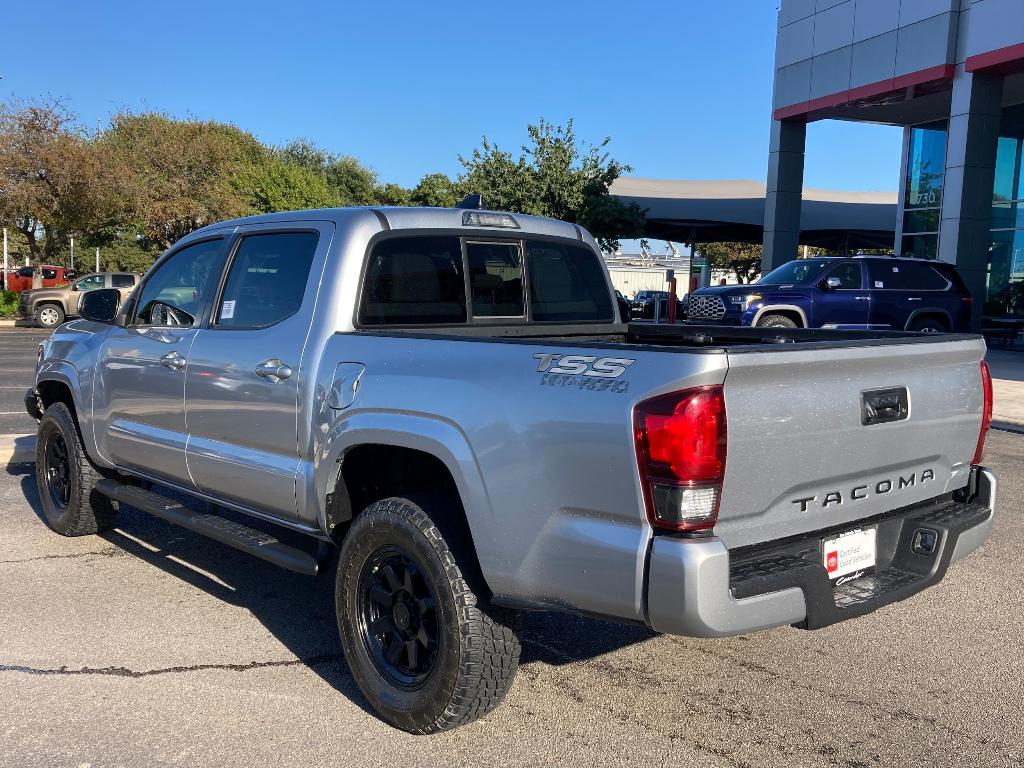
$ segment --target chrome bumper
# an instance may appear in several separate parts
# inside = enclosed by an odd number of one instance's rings
[[[941,549],[935,553],[935,566],[913,585],[912,593],[905,588],[892,599],[878,601],[876,606],[867,605],[844,616],[832,606],[821,608],[830,615],[809,622],[809,594],[812,612],[822,604],[822,591],[831,587],[823,567],[819,571],[826,587],[817,584],[813,591],[797,586],[741,598],[735,598],[730,588],[730,554],[722,540],[716,537],[686,539],[658,536],[653,541],[648,564],[647,619],[652,628],[662,633],[701,637],[720,637],[742,634],[789,624],[806,624],[812,627],[824,626],[846,617],[857,616],[932,585],[944,577],[947,566],[979,548],[992,533],[998,479],[990,469],[977,467],[972,478],[975,490],[969,504],[987,509],[987,514],[975,512],[980,519],[954,535],[943,535]]]

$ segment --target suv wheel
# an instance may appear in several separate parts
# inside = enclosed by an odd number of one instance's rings
[[[483,716],[500,703],[511,686],[521,656],[515,613],[487,605],[473,575],[474,565],[452,550],[465,550],[465,542],[448,540],[421,507],[406,499],[390,498],[371,504],[351,525],[341,550],[336,581],[336,611],[343,650],[354,679],[375,710],[389,723],[410,733],[425,734],[456,727]]]
[[[36,323],[44,328],[55,328],[64,322],[65,314],[63,310],[59,305],[53,304],[43,304],[36,309],[35,316]]]
[[[799,327],[797,323],[788,316],[780,314],[766,314],[759,319],[756,327],[783,328],[795,328]]]
[[[66,536],[79,536],[101,532],[113,526],[118,512],[109,499],[94,490],[95,484],[103,476],[89,461],[71,413],[65,404],[59,402],[47,407],[39,426],[36,450],[36,482],[39,499],[46,522],[56,532]]]
[[[934,318],[923,318],[915,320],[910,329],[912,331],[932,334],[943,333],[947,333],[947,328],[943,322]]]

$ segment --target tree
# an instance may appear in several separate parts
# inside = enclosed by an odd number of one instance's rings
[[[643,236],[645,219],[643,211],[635,203],[625,204],[609,195],[611,182],[631,168],[611,158],[606,150],[611,139],[605,138],[599,145],[587,145],[577,141],[571,119],[564,127],[543,120],[527,127],[530,144],[522,147],[518,156],[502,150],[484,136],[481,145],[468,156],[459,158],[465,170],[458,182],[463,191],[481,193],[488,208],[556,218],[584,226],[602,242],[602,248],[615,249],[618,238]]]
[[[335,205],[345,206],[360,205],[371,205],[380,203],[382,189],[378,189],[376,174],[353,157],[335,154],[321,148],[307,138],[293,141],[278,151],[279,156],[286,164],[303,168],[320,176],[328,189]]]
[[[248,201],[254,212],[267,213],[282,211],[333,207],[339,204],[337,196],[329,187],[325,178],[310,168],[285,162],[276,154],[267,152],[236,175],[235,186]]]
[[[701,243],[696,247],[699,254],[706,257],[710,268],[715,269],[732,271],[736,276],[739,283],[749,283],[761,273],[762,253],[762,246],[758,244],[731,242],[720,242],[718,243]]]
[[[124,170],[124,194],[130,205],[132,216],[147,243],[162,250],[196,229],[214,222],[255,212],[253,197],[247,188],[267,151],[253,136],[233,126],[212,121],[176,120],[158,113],[140,114],[122,113],[115,116],[109,129],[101,135],[99,142]]]
[[[459,183],[442,173],[433,173],[423,177],[410,194],[410,204],[419,206],[436,207],[454,207],[465,196]]]
[[[75,116],[60,101],[49,100],[34,102],[11,102],[0,105],[0,220],[18,231],[25,241],[36,267],[44,260],[52,261],[66,245],[68,236],[97,230],[118,220],[122,214],[122,199],[117,190],[118,168],[115,160],[93,142],[75,123]],[[34,284],[41,283],[38,267]]]

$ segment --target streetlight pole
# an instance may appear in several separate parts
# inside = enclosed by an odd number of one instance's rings
[[[8,238],[7,229],[5,226],[3,229],[3,286],[6,291],[8,276]]]
[[[70,267],[73,272],[75,264],[74,255],[74,239],[72,236],[70,239]]]
[[[98,272],[100,271],[100,248],[96,246],[95,255],[95,271]]]

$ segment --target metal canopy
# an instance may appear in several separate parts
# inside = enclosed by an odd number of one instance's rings
[[[625,202],[635,202],[647,212],[646,235],[655,238],[689,243],[695,235],[698,242],[762,242],[766,192],[766,184],[749,180],[664,180],[623,177],[612,183],[610,193]],[[897,210],[897,193],[845,192],[803,189],[800,243],[829,248],[893,248]]]

